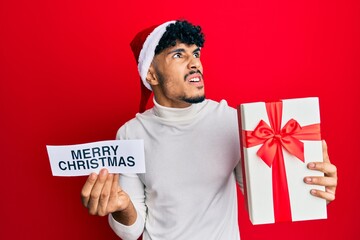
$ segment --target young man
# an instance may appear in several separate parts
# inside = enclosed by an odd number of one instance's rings
[[[203,72],[200,55],[205,40],[200,28],[185,21],[170,21],[159,26],[147,29],[137,35],[131,45],[137,60],[143,88],[143,97],[141,106],[143,110],[150,90],[154,92],[154,107],[135,117],[120,128],[117,135],[118,139],[145,139],[146,174],[110,174],[104,169],[97,175],[91,173],[82,190],[83,205],[88,208],[90,214],[102,216],[109,215],[109,223],[117,235],[123,239],[136,239],[143,234],[143,239],[202,239],[231,240],[240,239],[237,212],[236,179],[242,189],[237,114],[235,109],[229,107],[224,100],[219,103],[205,99]],[[312,190],[311,194],[330,201],[334,200],[337,181],[336,167],[329,162],[326,146],[324,143],[324,163],[309,163],[308,168],[325,172],[325,177],[308,177],[303,180],[307,183],[326,186],[326,192]]]

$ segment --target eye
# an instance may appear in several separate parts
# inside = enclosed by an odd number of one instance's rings
[[[194,52],[193,55],[195,58],[200,58],[200,52]]]
[[[181,58],[181,54],[179,53],[175,53],[173,56],[173,58]]]

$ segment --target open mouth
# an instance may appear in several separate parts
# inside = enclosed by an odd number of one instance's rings
[[[198,83],[202,82],[202,73],[199,71],[191,71],[190,73],[185,76],[185,80],[191,83]]]
[[[194,77],[190,79],[189,78],[189,82],[200,82],[201,78],[200,80],[200,77]]]

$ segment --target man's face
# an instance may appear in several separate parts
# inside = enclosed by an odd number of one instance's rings
[[[200,59],[200,49],[195,45],[188,45],[181,43],[177,43],[174,47],[170,47],[164,50],[159,54],[154,57],[151,68],[155,75],[156,81],[156,85],[153,85],[154,96],[157,102],[162,106],[180,108],[190,106],[191,103],[195,103],[203,101],[205,97],[203,77],[202,74],[203,71]]]

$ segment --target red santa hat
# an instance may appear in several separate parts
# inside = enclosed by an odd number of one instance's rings
[[[131,42],[130,45],[138,65],[138,69],[140,77],[141,83],[141,95],[140,106],[139,111],[141,112],[145,111],[146,105],[151,94],[152,90],[150,84],[146,81],[146,77],[150,66],[155,55],[155,49],[166,30],[166,27],[171,24],[177,21],[169,21],[157,26],[153,26],[143,30],[137,34]]]

